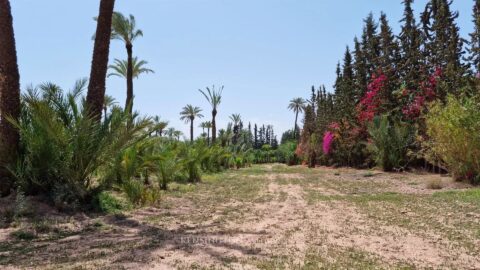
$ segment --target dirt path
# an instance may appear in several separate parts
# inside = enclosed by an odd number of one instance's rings
[[[0,268],[11,269],[23,268],[68,269],[210,269],[312,269],[327,268],[362,269],[395,268],[410,269],[426,268],[441,269],[480,269],[480,193],[460,183],[454,183],[448,178],[434,175],[392,174],[344,169],[336,170],[321,167],[311,171],[304,168],[267,165],[227,173],[207,179],[193,190],[186,192],[172,192],[158,208],[143,209],[123,216],[78,219],[58,223],[54,226],[71,226],[61,237],[52,233],[28,242],[15,240],[8,236],[14,229],[0,230],[6,244],[0,244]],[[445,189],[439,192],[426,188],[432,179],[441,182]]]

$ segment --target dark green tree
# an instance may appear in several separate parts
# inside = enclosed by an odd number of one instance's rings
[[[403,0],[404,8],[404,14],[402,20],[399,22],[402,22],[401,31],[399,35],[400,49],[400,53],[401,57],[399,62],[398,69],[399,75],[402,81],[408,89],[413,89],[417,88],[421,81],[420,71],[422,70],[423,56],[421,51],[422,47],[422,34],[416,23],[415,17],[411,6],[414,1],[412,0]]]
[[[458,17],[458,12],[451,12],[450,7],[452,2],[448,0],[431,0],[427,5],[425,10],[422,15],[422,20],[424,32],[426,39],[425,45],[427,54],[427,63],[430,73],[439,68],[442,70],[443,78],[441,87],[437,87],[437,95],[443,100],[447,93],[456,93],[461,88],[463,77],[466,72],[466,67],[461,61],[464,52],[463,47],[463,40],[459,34],[459,29],[455,22]]]
[[[355,96],[358,102],[365,93],[367,89],[368,82],[367,78],[366,59],[364,55],[364,51],[360,42],[355,37],[354,42],[355,47],[354,54],[354,62],[353,66],[355,82],[355,92],[356,92]]]
[[[473,17],[474,29],[472,33],[470,33],[470,41],[468,50],[469,54],[468,60],[472,68],[476,75],[480,73],[480,0],[476,0],[473,9]]]
[[[379,65],[380,49],[380,39],[377,34],[378,23],[374,19],[371,12],[364,21],[365,25],[364,26],[362,37],[362,44],[361,44],[363,51],[363,55],[365,59],[365,63],[367,76],[367,82],[370,78],[377,70],[376,70]]]

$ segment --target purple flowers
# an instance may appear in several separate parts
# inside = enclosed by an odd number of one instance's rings
[[[334,139],[334,135],[332,132],[328,131],[324,134],[323,141],[323,152],[326,156],[327,155],[330,153],[332,145]]]

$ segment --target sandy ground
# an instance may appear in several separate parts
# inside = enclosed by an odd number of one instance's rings
[[[125,215],[90,217],[79,215],[72,217],[59,216],[46,232],[29,241],[15,239],[11,234],[26,225],[0,230],[0,269],[38,268],[43,269],[302,269],[336,268],[349,269],[424,269],[480,269],[480,199],[472,202],[461,197],[437,196],[435,192],[464,192],[469,186],[438,175],[405,173],[399,174],[343,169],[317,168],[311,171],[301,167],[287,167],[279,165],[264,165],[244,170],[229,172],[209,180],[188,192],[174,192],[166,196],[159,207],[136,210]],[[440,191],[428,188],[430,181],[439,181],[444,189]]]

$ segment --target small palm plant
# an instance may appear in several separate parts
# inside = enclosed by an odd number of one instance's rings
[[[87,79],[77,81],[72,91],[65,93],[57,85],[49,83],[43,84],[37,88],[29,88],[22,98],[22,116],[20,121],[12,121],[21,134],[23,150],[19,158],[17,167],[12,169],[15,173],[23,191],[30,194],[40,193],[47,194],[59,206],[75,205],[90,202],[92,196],[104,188],[107,183],[103,172],[110,171],[115,160],[122,151],[146,137],[152,124],[150,120],[145,118],[136,120],[128,129],[126,123],[130,117],[121,110],[115,109],[102,122],[98,122],[85,111],[84,100],[82,93],[86,87]]]
[[[179,118],[187,123],[190,123],[190,137],[192,143],[194,139],[194,120],[197,118],[201,118],[204,116],[201,114],[202,110],[198,107],[195,107],[189,104],[184,107],[180,113],[181,117]]]
[[[179,156],[179,151],[176,143],[164,143],[159,145],[156,152],[159,153],[158,159],[156,163],[157,169],[157,178],[159,185],[160,189],[166,190],[168,186],[168,183],[172,182],[175,178],[181,171],[184,165],[182,161]]]

